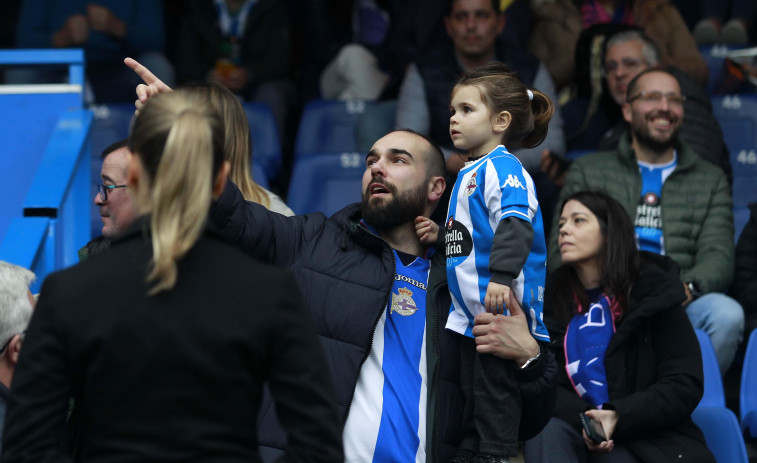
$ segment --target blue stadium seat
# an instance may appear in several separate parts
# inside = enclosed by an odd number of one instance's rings
[[[692,418],[696,425],[702,430],[708,447],[718,463],[749,463],[746,448],[736,416],[731,410],[723,407],[698,407],[692,414]]]
[[[713,113],[721,126],[727,146],[731,152],[734,175],[752,175],[757,173],[757,160],[754,155],[749,156],[749,151],[757,149],[757,94],[736,94],[732,95],[712,97]],[[741,168],[747,168],[749,172],[743,172]]]
[[[91,133],[91,145],[93,157],[98,159],[102,151],[111,144],[124,139],[128,137],[131,121],[135,111],[135,106],[131,103],[120,103],[116,104],[110,104],[94,105],[90,107],[94,114],[94,118]],[[96,175],[99,179],[99,168]]]
[[[346,101],[332,100],[311,100],[304,108],[298,130],[295,145],[295,157],[313,153],[338,152],[353,152],[357,151],[356,133],[359,116],[364,112],[366,107],[373,103],[360,100],[350,100]]]
[[[256,163],[261,167],[267,179],[274,179],[278,175],[282,165],[282,152],[279,132],[273,112],[266,103],[256,102],[244,102],[243,105],[249,124],[252,144],[252,156]]]
[[[256,159],[253,159],[251,166],[252,176],[254,181],[260,186],[266,189],[269,189],[269,184],[268,179],[265,172],[263,168]]]
[[[757,175],[749,176],[737,175],[734,168],[733,191],[733,197],[734,207],[746,207],[751,203],[757,201]]]
[[[709,70],[708,81],[705,89],[709,95],[713,95],[720,90],[723,83],[725,61],[726,57],[729,52],[744,47],[721,44],[715,44],[713,45],[701,45],[698,47],[701,54],[707,63]]]
[[[725,407],[725,395],[719,367],[714,349],[708,336],[705,332],[699,329],[695,329],[696,335],[699,342],[703,362],[704,380],[704,391],[703,396],[697,408],[708,407]]]
[[[745,434],[752,439],[757,438],[757,329],[754,329],[749,337],[742,371],[740,393],[740,405],[741,427]]]
[[[750,217],[750,209],[746,206],[734,206],[733,215],[734,213],[734,242],[737,243],[741,233],[744,227],[747,223]]]
[[[296,214],[303,214],[320,211],[329,216],[349,204],[361,201],[362,177],[365,167],[364,156],[358,153],[343,152],[345,153],[316,153],[299,157],[295,161],[287,196],[287,203]]]

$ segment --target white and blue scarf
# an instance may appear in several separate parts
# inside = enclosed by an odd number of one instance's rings
[[[617,305],[615,299],[609,297],[598,290],[592,290],[588,292],[590,303],[589,308],[585,313],[578,303],[578,313],[573,317],[568,325],[564,340],[564,348],[567,374],[577,394],[588,403],[599,408],[605,403],[609,401],[607,382],[604,361],[606,350],[615,332],[615,318],[617,314]]]

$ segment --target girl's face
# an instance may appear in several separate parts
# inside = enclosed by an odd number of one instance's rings
[[[469,151],[472,156],[477,157],[488,153],[501,143],[503,133],[494,133],[494,122],[491,111],[482,99],[481,90],[475,85],[465,85],[457,88],[452,97],[450,107],[450,135],[454,145],[459,150]]]
[[[592,265],[599,267],[599,256],[602,248],[605,244],[605,239],[602,233],[598,219],[588,208],[578,201],[574,199],[567,202],[563,208],[559,221],[559,232],[558,243],[563,264],[568,264],[573,266]]]

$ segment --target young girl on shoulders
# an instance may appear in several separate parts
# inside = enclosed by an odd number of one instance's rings
[[[518,432],[521,414],[520,395],[516,370],[525,369],[538,356],[521,366],[488,354],[476,354],[473,330],[475,315],[485,312],[499,314],[508,312],[507,304],[513,291],[527,318],[532,334],[538,341],[548,341],[549,337],[542,318],[542,308],[546,267],[546,247],[541,214],[532,179],[516,157],[509,150],[535,147],[544,140],[554,107],[548,97],[536,90],[526,88],[516,75],[502,63],[490,63],[461,78],[452,90],[450,108],[450,135],[456,148],[469,153],[469,160],[459,173],[453,189],[444,227],[444,247],[449,288],[453,300],[446,328],[467,337],[462,343],[463,355],[462,387],[467,396],[465,417],[467,431],[454,462],[505,462],[518,451]],[[429,219],[418,217],[415,228],[424,243],[435,242],[438,229]]]

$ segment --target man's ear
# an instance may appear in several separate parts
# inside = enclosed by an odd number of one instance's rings
[[[432,202],[438,201],[441,197],[446,187],[446,182],[444,176],[432,176],[429,180],[429,187],[428,200]]]
[[[632,114],[631,105],[627,102],[622,104],[621,108],[624,120],[628,123],[630,123],[632,119]]]
[[[492,122],[492,128],[495,133],[504,133],[512,122],[512,114],[508,111],[502,111],[495,115]]]
[[[219,197],[223,193],[230,170],[230,163],[225,160],[214,180],[213,189],[213,198],[215,199]]]
[[[140,183],[141,171],[142,170],[141,161],[139,157],[128,151],[127,156],[127,185],[132,189],[136,189]]]
[[[23,342],[23,337],[17,334],[12,337],[8,345],[6,353],[10,362],[14,367],[18,362],[19,356]]]

